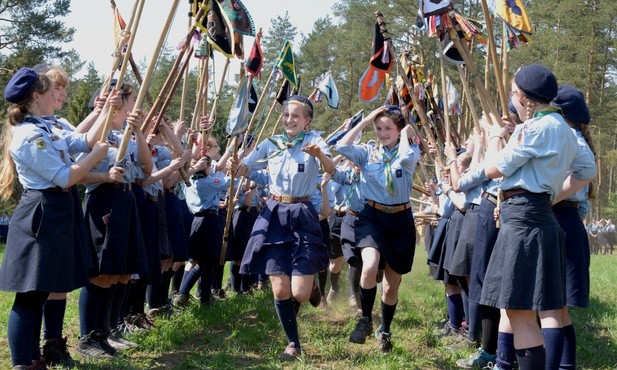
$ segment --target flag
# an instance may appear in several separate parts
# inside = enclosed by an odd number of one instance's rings
[[[252,79],[250,79],[250,90],[249,94],[248,107],[251,114],[253,114],[255,111],[259,99],[256,91],[252,82]]]
[[[206,16],[201,21],[196,23],[197,27],[201,28],[206,35],[206,40],[217,50],[228,58],[233,57],[233,28],[225,13],[221,11],[218,0],[213,0],[208,2],[208,5],[201,5],[207,12]]]
[[[446,83],[448,106],[448,110],[452,113],[458,115],[460,114],[460,108],[459,103],[460,99],[460,95],[456,89],[449,76],[446,76]]]
[[[252,17],[251,16],[243,3],[239,0],[226,0],[218,1],[221,9],[226,15],[233,29],[233,32],[238,33],[242,35],[253,36],[255,35],[255,29]]]
[[[421,11],[423,16],[426,17],[437,15],[448,12],[453,9],[453,5],[450,0],[419,0],[419,11]]]
[[[318,91],[320,91],[326,98],[329,106],[334,109],[337,109],[339,105],[339,94],[331,74],[329,71],[326,76],[317,87]]]
[[[260,44],[261,36],[259,32],[255,38],[253,46],[245,67],[247,72],[252,74],[253,76],[260,77],[261,75],[261,69],[263,65],[263,55]]]
[[[233,51],[234,49],[234,54],[238,59],[243,60],[244,56],[243,35],[239,33],[235,32],[234,31],[233,38],[234,44]]]
[[[284,79],[284,81],[276,96],[276,99],[278,103],[282,105],[288,98],[291,94],[290,82],[288,79]]]
[[[376,22],[374,32],[372,46],[372,52],[370,60],[370,64],[375,68],[381,71],[388,73],[393,65],[393,56],[392,47],[389,39],[385,39],[380,29],[380,25]]]
[[[487,5],[492,12],[514,29],[528,34],[532,34],[532,27],[526,11],[522,2],[522,0],[489,0]]]
[[[277,66],[281,71],[284,77],[295,86],[297,86],[297,78],[295,69],[295,65],[294,56],[292,50],[290,41],[286,41],[280,54]]]
[[[383,85],[385,78],[385,72],[375,68],[372,64],[368,68],[360,79],[359,86],[359,90],[360,100],[364,102],[372,102],[378,97],[380,90]]]
[[[359,124],[364,118],[364,109],[362,109],[353,116],[342,130],[331,134],[326,140],[327,145],[334,145],[347,134],[347,132]],[[360,138],[360,134],[355,138],[354,143],[358,143]]]
[[[244,130],[248,124],[250,116],[249,105],[250,89],[249,85],[251,80],[245,76],[243,76],[238,86],[235,98],[230,111],[226,128],[227,135],[233,135]]]

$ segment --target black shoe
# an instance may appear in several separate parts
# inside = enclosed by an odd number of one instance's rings
[[[281,360],[286,361],[293,361],[297,359],[301,354],[301,349],[297,348],[294,342],[290,342],[283,353],[279,356]]]
[[[362,316],[364,317],[359,318],[354,329],[351,333],[349,337],[349,341],[353,343],[363,344],[366,340],[366,338],[372,334],[372,323],[368,317]]]
[[[381,325],[375,332],[375,336],[378,341],[379,341],[380,347],[382,352],[387,353],[391,352],[393,347],[391,339],[391,335],[390,333],[386,333],[381,330]]]
[[[321,292],[320,292],[319,288],[315,282],[314,282],[309,300],[310,304],[314,307],[318,307],[320,305],[322,298]]]
[[[128,340],[122,335],[121,330],[117,329],[112,329],[109,334],[107,340],[110,345],[117,350],[120,350],[139,346],[137,344]]]
[[[67,337],[63,338],[55,339],[50,339],[46,340],[43,346],[43,357],[47,365],[54,366],[61,366],[65,368],[72,368],[75,366],[75,362],[71,356],[67,349]]]
[[[103,346],[101,343],[101,339],[105,339],[101,331],[94,331],[80,338],[77,342],[76,347],[76,351],[83,356],[87,357],[106,358],[110,358],[114,356],[116,352],[114,350],[113,354],[105,348]]]

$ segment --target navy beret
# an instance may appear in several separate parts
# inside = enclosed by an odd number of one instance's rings
[[[589,109],[586,103],[583,93],[572,85],[563,84],[559,86],[557,95],[551,104],[561,109],[563,117],[569,122],[583,124],[588,124],[591,120]]]
[[[514,78],[517,86],[528,98],[541,103],[548,103],[552,101],[557,94],[558,86],[556,78],[554,74],[549,69],[542,65],[538,64],[531,64],[522,67],[517,71]]]
[[[24,67],[17,71],[11,78],[7,84],[4,91],[4,96],[7,101],[13,103],[18,103],[24,101],[28,96],[32,88],[38,79],[38,75],[36,71],[30,68],[26,68]]]

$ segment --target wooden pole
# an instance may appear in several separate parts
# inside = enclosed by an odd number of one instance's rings
[[[468,104],[469,110],[473,119],[474,129],[480,132],[481,128],[479,123],[479,119],[477,115],[475,104],[471,95],[471,92],[468,83],[466,75],[465,77],[465,72],[462,66],[457,67],[459,72],[465,94],[464,94]]]
[[[482,0],[482,8],[486,22],[488,37],[489,48],[491,51],[492,63],[497,85],[498,92],[501,104],[502,114],[506,114],[508,110],[508,97],[504,85],[502,74],[498,57],[496,50],[493,19],[489,12],[486,0]]]
[[[449,114],[449,107],[447,86],[447,82],[445,77],[444,56],[444,50],[442,41],[437,40],[439,48],[440,54],[440,64],[441,80],[442,96],[444,107],[443,112],[445,124],[446,137],[445,139],[446,143],[451,142],[451,126]]]

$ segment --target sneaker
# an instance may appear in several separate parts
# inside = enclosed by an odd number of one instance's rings
[[[338,291],[334,291],[331,287],[326,298],[327,303],[330,305],[334,303],[334,302],[338,297]]]
[[[17,365],[12,367],[12,370],[48,370],[48,368],[46,365],[45,359],[41,357],[38,361],[34,362],[30,365]]]
[[[100,331],[94,331],[89,334],[80,338],[77,342],[76,347],[76,351],[85,357],[110,358],[114,356],[117,353],[114,348],[113,355],[106,347],[105,349],[101,343],[101,338],[105,339]]]
[[[456,365],[460,368],[467,369],[490,369],[494,367],[493,365],[496,359],[496,355],[491,355],[486,352],[480,347],[477,354],[473,355],[467,359],[460,359],[456,361]]]
[[[372,334],[372,323],[368,317],[363,316],[359,318],[354,329],[351,333],[349,337],[349,341],[353,343],[363,344],[366,340],[366,338]]]
[[[288,361],[293,361],[297,359],[301,354],[301,349],[296,347],[296,345],[294,342],[290,342],[287,346],[284,352],[279,356],[281,360]]]
[[[457,329],[452,326],[449,322],[446,322],[441,329],[438,329],[437,334],[437,336],[441,338],[451,336],[457,337],[461,337],[464,336],[464,330],[462,327]]]
[[[43,346],[43,358],[45,359],[45,363],[52,366],[61,366],[65,368],[72,368],[75,366],[75,362],[68,351],[67,346],[67,337],[56,339],[50,339],[46,340]]]
[[[184,308],[188,306],[190,298],[188,294],[178,294],[174,296],[173,301],[173,306],[180,308]]]
[[[393,347],[391,339],[391,334],[389,333],[383,332],[381,329],[381,324],[378,329],[375,332],[375,336],[379,343],[382,352],[387,353],[391,352]]]
[[[131,323],[137,330],[135,331],[148,331],[154,328],[155,328],[155,326],[151,318],[149,317],[144,313],[139,313],[141,314],[133,315],[131,319]]]
[[[217,299],[221,300],[226,298],[226,294],[224,290],[222,289],[212,289],[211,294],[212,297]]]
[[[349,297],[349,307],[353,307],[352,308],[358,307],[357,304],[356,299],[354,295],[353,295]]]
[[[137,344],[128,340],[122,335],[121,331],[117,329],[111,330],[107,339],[110,345],[115,349],[120,350],[128,348],[133,348],[138,346]]]
[[[314,307],[318,307],[320,305],[322,298],[321,292],[320,292],[319,288],[315,282],[313,282],[313,286],[311,292],[311,294],[309,300],[310,304]]]

